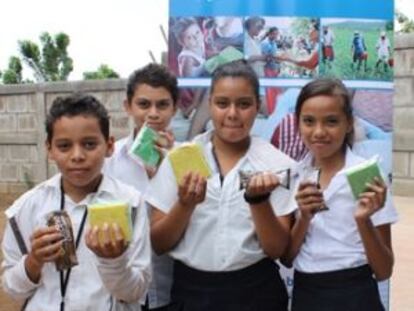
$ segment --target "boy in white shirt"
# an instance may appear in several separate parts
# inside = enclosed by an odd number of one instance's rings
[[[151,277],[149,231],[148,224],[140,193],[132,188],[101,173],[105,157],[110,156],[113,150],[113,138],[109,136],[109,116],[103,105],[92,96],[77,94],[55,100],[46,119],[47,140],[46,145],[50,159],[55,161],[60,173],[29,191],[16,201],[6,212],[9,221],[5,230],[2,246],[4,256],[2,282],[4,290],[13,297],[19,300],[26,300],[26,311],[79,310],[111,310],[114,306],[138,301],[146,293]],[[127,243],[119,226],[115,223],[105,224],[103,228],[96,227],[84,229],[87,219],[87,207],[90,203],[123,201],[131,206],[135,215],[133,232],[131,242]],[[62,255],[63,236],[57,227],[45,225],[48,213],[59,210],[67,211],[72,223],[78,264],[70,269],[62,272],[56,271],[55,260]],[[98,234],[103,234],[103,241],[98,239]]]
[[[377,73],[379,70],[378,68],[381,63],[383,63],[384,72],[388,72],[388,63],[391,51],[391,48],[389,40],[386,36],[386,32],[382,31],[376,45],[377,55],[378,56],[377,61],[375,66],[376,70]]]
[[[105,162],[105,173],[123,181],[143,193],[146,189],[152,176],[155,172],[154,168],[146,167],[144,163],[131,156],[129,152],[135,137],[144,123],[158,132],[165,144],[159,144],[160,148],[170,149],[174,144],[174,138],[168,128],[175,113],[179,94],[178,83],[176,77],[168,71],[166,67],[156,64],[150,64],[135,71],[130,75],[127,86],[127,97],[124,102],[124,106],[128,114],[134,120],[135,128],[130,135],[116,142],[114,155]],[[165,310],[170,300],[170,290],[172,274],[172,261],[166,256],[156,256],[154,253],[153,260],[154,280],[151,284],[144,310]]]

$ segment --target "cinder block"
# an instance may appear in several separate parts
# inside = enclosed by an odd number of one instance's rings
[[[8,159],[12,162],[26,162],[26,163],[30,161],[30,147],[26,145],[10,145],[8,149],[9,150],[9,154]]]
[[[410,179],[396,178],[393,181],[393,194],[399,196],[406,196],[410,197],[413,196],[414,183],[414,179]]]
[[[22,132],[33,131],[38,131],[43,130],[43,128],[39,128],[36,116],[32,114],[24,114],[22,115],[18,115],[18,131]]]
[[[414,130],[414,107],[410,108],[406,107],[395,107],[394,110],[394,128],[395,128],[397,132],[399,129],[410,130]]]
[[[1,114],[0,117],[0,132],[16,132],[17,128],[16,115],[14,114]]]
[[[5,181],[18,181],[19,176],[18,171],[18,165],[14,164],[6,163],[8,164],[2,164],[0,167],[0,180]]]
[[[393,175],[395,178],[402,177],[408,177],[409,175],[409,152],[393,152]]]

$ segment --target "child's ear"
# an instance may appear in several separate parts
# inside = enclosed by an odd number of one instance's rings
[[[130,113],[130,103],[127,98],[125,100],[124,98],[123,105],[125,110],[129,115]]]
[[[46,140],[45,142],[45,146],[47,153],[48,159],[50,160],[54,160],[53,154],[52,154],[51,150],[51,146],[50,142]]]
[[[110,136],[107,141],[106,143],[107,145],[107,150],[105,156],[107,157],[111,157],[114,151],[115,147],[115,140],[113,136]]]

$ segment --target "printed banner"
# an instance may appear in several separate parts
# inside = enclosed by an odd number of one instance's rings
[[[382,169],[391,181],[392,163],[392,115],[393,81],[393,21],[394,5],[393,0],[373,0],[363,3],[359,0],[338,1],[326,0],[293,0],[289,1],[275,0],[170,0],[168,67],[178,76],[182,92],[179,112],[172,124],[178,140],[187,140],[211,127],[208,112],[208,90],[211,74],[217,66],[238,59],[248,60],[260,78],[262,105],[253,129],[253,134],[260,135],[296,160],[302,159],[305,151],[302,142],[294,138],[297,133],[293,120],[293,113],[297,97],[301,87],[316,77],[336,77],[342,79],[351,92],[355,118],[355,143],[353,149],[366,158],[379,154]],[[389,306],[389,281],[380,283],[380,292],[385,306]],[[292,278],[289,270],[283,270],[288,288],[292,287]]]

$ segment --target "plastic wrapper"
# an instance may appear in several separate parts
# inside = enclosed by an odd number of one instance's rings
[[[74,239],[72,223],[70,218],[66,211],[54,211],[48,214],[47,219],[47,226],[54,226],[58,228],[63,237],[63,241],[61,249],[61,256],[57,258],[55,262],[57,270],[61,271],[63,270],[67,270],[74,266],[78,264],[76,253],[76,249]]]
[[[290,189],[291,179],[291,169],[289,168],[287,169],[275,171],[244,171],[240,170],[239,172],[240,182],[239,189],[241,190],[246,189],[252,177],[259,174],[266,173],[273,174],[278,178],[280,185],[281,186],[287,189]]]

